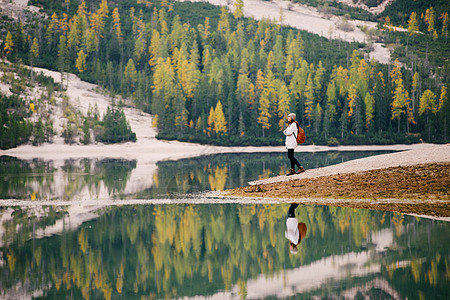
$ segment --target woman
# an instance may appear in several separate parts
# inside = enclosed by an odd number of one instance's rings
[[[297,142],[296,138],[298,134],[298,129],[297,125],[295,121],[296,116],[295,113],[290,113],[288,116],[288,126],[283,132],[286,136],[285,144],[288,152],[288,157],[291,163],[291,167],[289,171],[286,175],[289,176],[295,174],[299,174],[305,171],[305,170],[294,156],[294,150],[297,146]],[[295,166],[299,167],[296,173],[295,171]]]

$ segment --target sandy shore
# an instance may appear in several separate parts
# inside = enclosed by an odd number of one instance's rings
[[[251,182],[250,185],[261,184],[265,184],[277,182],[288,181],[298,179],[313,178],[323,176],[327,176],[339,174],[352,173],[370,170],[381,169],[402,166],[408,166],[422,164],[450,162],[450,144],[441,145],[427,144],[418,144],[412,146],[411,150],[388,154],[373,156],[349,161],[339,164],[316,169],[308,170],[301,174],[289,176],[279,176],[267,179]],[[301,163],[301,154],[296,155]]]
[[[290,176],[279,176],[267,179],[251,182],[251,186],[222,192],[215,192],[216,197],[233,198],[244,200],[257,199],[261,201],[300,202],[305,204],[324,205],[392,211],[434,218],[439,220],[450,221],[449,191],[450,187],[450,144],[442,145],[424,145],[415,145],[411,150],[368,157],[326,167],[308,170],[301,174]],[[301,162],[301,153],[297,155]]]

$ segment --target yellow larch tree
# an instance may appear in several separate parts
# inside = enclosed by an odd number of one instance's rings
[[[400,67],[400,63],[398,59],[395,59],[394,64],[394,66],[391,72],[390,71],[390,76],[394,85],[397,81],[397,80],[402,78],[402,75]]]
[[[50,44],[51,44],[54,42],[54,38],[59,26],[59,20],[57,14],[54,12],[51,17],[50,22],[47,28],[46,37]]]
[[[424,19],[428,26],[427,29],[428,32],[433,33],[434,31],[435,17],[435,13],[433,7],[431,7],[427,9],[425,14]]]
[[[391,31],[393,30],[391,20],[389,16],[386,16],[385,19],[385,23],[384,21],[383,27],[386,31],[387,28],[390,32]]]
[[[401,78],[397,78],[395,82],[396,87],[393,96],[393,101],[391,105],[392,109],[392,113],[391,118],[392,120],[397,119],[398,119],[398,132],[400,132],[400,123],[401,115],[405,113],[409,113],[408,108],[409,110],[409,103],[410,101],[408,93],[404,88],[403,84],[403,80]],[[408,118],[407,125],[409,122],[409,115]]]
[[[447,12],[441,14],[440,19],[442,19],[442,29],[441,34],[444,35],[445,35],[446,39],[448,34],[447,29],[449,21],[449,17]]]
[[[235,0],[234,3],[234,10],[233,14],[236,19],[239,19],[243,17],[243,11],[244,1],[242,0]]]
[[[74,51],[77,51],[80,43],[80,33],[78,29],[79,25],[79,19],[77,15],[76,15],[70,20],[69,25],[69,31],[67,41],[68,46],[72,53],[77,53]]]
[[[219,100],[214,111],[214,130],[217,134],[220,133],[226,133],[227,129],[227,124],[224,113],[223,112],[223,108],[220,100]]]
[[[427,114],[428,134],[429,139],[431,135],[431,126],[429,120],[429,114],[430,110],[434,115],[437,112],[436,97],[434,93],[431,90],[427,89],[422,95],[420,99],[419,108],[419,115],[423,115],[425,113]]]
[[[337,70],[336,77],[336,83],[339,93],[340,96],[344,96],[347,92],[348,88],[349,73],[348,69],[344,68],[341,66],[339,66]]]
[[[441,88],[441,92],[439,100],[438,110],[439,112],[442,108],[447,97],[447,88],[444,84]]]
[[[80,50],[77,55],[76,64],[76,66],[79,72],[81,73],[86,70],[86,57],[87,57],[83,50]]]
[[[272,71],[273,71],[274,61],[274,55],[272,51],[270,51],[267,57],[267,63],[266,70],[267,72]]]
[[[131,91],[133,90],[137,80],[137,74],[136,67],[132,58],[130,58],[127,63],[127,64],[123,73],[123,76],[127,85],[129,90]]]
[[[120,16],[118,8],[116,7],[113,11],[112,15],[113,21],[113,28],[116,37],[119,42],[119,44],[122,44],[123,40],[121,28]]]
[[[153,30],[149,48],[150,58],[149,62],[148,62],[151,67],[154,67],[159,57],[158,56],[158,48],[159,50],[161,39],[160,34],[156,29],[154,30]]]
[[[64,14],[63,12],[62,17],[59,22],[59,27],[63,35],[67,36],[68,28],[69,30],[68,16],[65,12]]]
[[[410,36],[417,35],[418,33],[419,28],[418,26],[417,13],[413,12],[412,12],[410,16],[410,18],[408,22],[408,31],[410,35]]]
[[[198,83],[200,79],[200,72],[197,68],[193,63],[189,63],[188,60],[183,60],[179,69],[178,70],[178,75],[179,81],[181,85],[185,95],[188,99],[192,99],[194,97],[194,93],[197,87]]]
[[[357,101],[357,91],[356,86],[355,84],[351,84],[348,90],[348,107],[349,105],[348,117],[352,117],[354,113],[354,111]]]

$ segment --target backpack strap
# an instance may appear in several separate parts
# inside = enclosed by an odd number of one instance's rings
[[[298,133],[299,131],[299,125],[297,121],[294,121],[297,127]],[[293,134],[297,141],[297,136],[296,138],[294,131]]]

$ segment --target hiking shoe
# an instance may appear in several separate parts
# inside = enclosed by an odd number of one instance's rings
[[[303,166],[300,166],[296,173],[297,174],[299,174],[305,172],[305,168],[304,170]]]
[[[289,169],[289,172],[285,175],[288,176],[296,174],[294,169],[290,168],[292,169]]]

